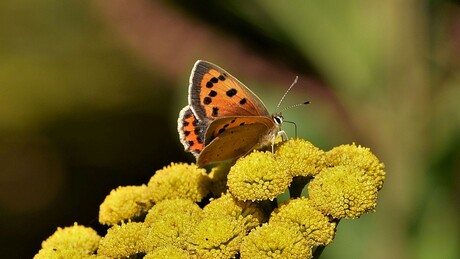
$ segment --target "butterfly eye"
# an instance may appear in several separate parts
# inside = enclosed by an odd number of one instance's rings
[[[274,122],[278,125],[282,124],[283,122],[283,117],[280,115],[274,115],[273,118]]]

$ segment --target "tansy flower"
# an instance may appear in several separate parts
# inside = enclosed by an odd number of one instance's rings
[[[236,161],[235,165],[223,163],[211,169],[210,175],[193,164],[174,163],[156,172],[147,185],[119,187],[111,192],[100,206],[99,220],[102,224],[113,225],[102,239],[93,229],[76,225],[65,229],[60,228],[42,244],[42,248],[34,258],[132,258],[140,257],[151,258],[312,258],[312,247],[323,247],[331,242],[334,237],[338,218],[356,218],[375,209],[378,190],[382,187],[385,175],[383,166],[368,148],[354,145],[342,145],[325,153],[307,141],[298,139],[276,144],[276,153],[256,151]],[[280,202],[281,193],[287,202],[279,205],[270,201],[276,198]]]
[[[118,187],[116,190],[112,190],[110,194],[106,197],[104,201],[100,206],[99,217],[99,221],[101,224],[112,225],[117,224],[123,221],[134,220],[145,215],[149,209],[153,206],[153,201],[149,189],[145,184],[140,186],[132,186]]]
[[[294,176],[313,176],[319,173],[324,166],[324,152],[309,142],[305,140],[301,139],[291,139],[291,140],[284,142],[280,144],[276,151],[276,158],[279,163],[288,168],[291,175]]]
[[[244,221],[227,215],[216,216],[211,214],[204,217],[201,221],[197,223],[188,239],[189,246],[188,249],[192,255],[195,255],[199,258],[233,258],[237,253],[239,251],[242,240],[246,232],[244,225]]]
[[[264,225],[253,230],[245,237],[241,246],[240,253],[242,259],[248,258],[248,259],[281,258],[311,258],[312,256],[311,246],[308,245],[307,241],[300,232],[298,226],[292,223],[284,222],[277,222],[271,223],[265,223]]]
[[[142,258],[145,259],[166,259],[164,258],[171,259],[187,259],[191,258],[190,254],[187,251],[172,245],[165,245],[167,246],[160,247],[147,254]]]
[[[147,229],[147,234],[144,242],[146,251],[149,252],[153,251],[159,247],[170,245],[180,248],[185,248],[185,242],[192,230],[201,219],[201,215],[202,211],[197,204],[189,200],[183,199],[174,199],[170,200],[164,200],[157,204],[150,210],[145,219],[145,225]]]
[[[383,163],[381,163],[375,155],[371,152],[369,148],[362,147],[354,143],[351,145],[342,145],[334,148],[330,151],[326,152],[325,159],[327,166],[349,165],[357,167],[361,169],[363,173],[369,176],[371,180],[375,182],[376,185],[379,190],[382,188],[385,176],[384,167]]]
[[[238,220],[242,220],[248,233],[250,229],[252,229],[266,221],[266,217],[262,207],[257,203],[252,202],[248,201],[239,201],[233,197],[229,192],[219,198],[212,200],[209,204],[204,207],[203,212],[203,217],[214,216],[218,216],[227,215],[232,217]]]
[[[322,171],[309,183],[308,189],[309,197],[313,205],[323,213],[331,216],[335,218],[356,218],[375,209],[378,189],[370,177],[362,173],[362,170],[354,166],[348,165],[346,166],[338,166],[327,168]]]
[[[55,233],[42,243],[42,249],[34,257],[35,259],[48,258],[88,258],[95,255],[94,254],[101,238],[93,229],[79,225],[76,222],[72,227],[58,228]]]
[[[240,200],[246,201],[247,200],[255,201],[266,200],[272,200],[278,195],[284,192],[289,185],[292,179],[287,168],[280,165],[276,160],[275,156],[270,152],[265,152],[255,151],[248,155],[238,160],[234,166],[231,169],[228,175],[228,187],[233,196]]]
[[[140,253],[144,253],[144,242],[146,234],[146,231],[143,223],[133,222],[129,222],[127,223],[123,223],[120,225],[115,225],[108,229],[107,234],[101,240],[98,251],[98,255],[110,258],[125,258],[136,255]]]
[[[210,181],[205,169],[201,169],[194,165],[179,163],[178,164],[172,163],[171,165],[157,171],[148,183],[148,187],[151,188],[152,198],[157,203],[165,199],[171,199],[180,198],[189,199],[193,201],[200,201],[209,193]]]
[[[334,236],[336,224],[329,222],[329,218],[313,207],[308,199],[304,198],[298,198],[289,201],[288,203],[283,205],[273,213],[270,219],[270,223],[279,222],[288,222],[296,224],[299,228],[300,231],[306,240],[308,245],[313,246],[324,246],[330,243]]]

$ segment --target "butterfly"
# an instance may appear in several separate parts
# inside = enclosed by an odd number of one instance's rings
[[[178,121],[178,129],[180,140],[186,151],[191,152],[196,158],[198,167],[203,167],[211,163],[219,162],[231,159],[235,159],[247,154],[254,149],[274,143],[274,139],[280,131],[280,126],[283,122],[283,117],[281,113],[270,114],[263,103],[251,90],[225,70],[207,61],[198,60],[194,65],[189,81],[188,104],[180,111]]]

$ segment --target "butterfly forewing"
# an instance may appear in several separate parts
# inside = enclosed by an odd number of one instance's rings
[[[221,68],[209,62],[199,60],[196,62],[191,75],[189,90],[189,103],[196,116],[200,120],[212,120],[217,118],[233,116],[265,116],[269,117],[270,115],[261,100],[250,90],[230,74]]]

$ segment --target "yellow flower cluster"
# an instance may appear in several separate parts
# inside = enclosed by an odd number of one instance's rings
[[[147,185],[120,187],[110,193],[100,207],[99,222],[110,227],[102,238],[92,229],[77,225],[58,230],[42,244],[42,248],[34,258],[123,258],[141,256],[148,258],[312,258],[315,247],[324,247],[333,240],[338,222],[343,218],[357,218],[364,214],[375,210],[378,191],[382,188],[385,175],[382,164],[369,149],[354,144],[340,146],[326,152],[316,147],[306,140],[296,139],[277,144],[274,152],[255,151],[240,159],[233,165],[223,163],[211,169],[209,174],[192,164],[174,163],[156,172]],[[289,196],[282,204],[279,198],[281,194]]]

